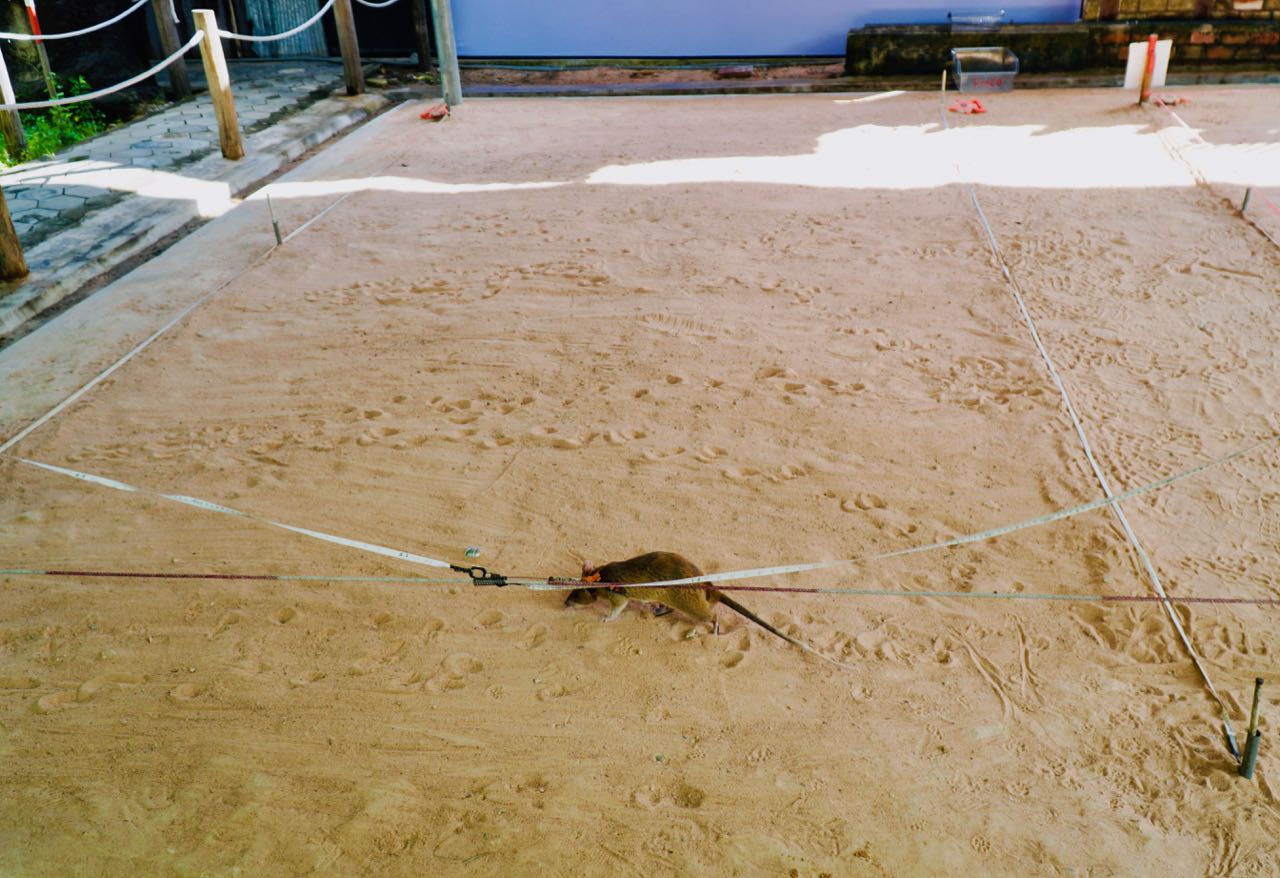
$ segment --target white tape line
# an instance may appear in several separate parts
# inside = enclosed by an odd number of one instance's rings
[[[165,494],[138,487],[112,479],[23,458],[17,458],[21,463],[89,483],[121,491],[146,495],[222,514],[248,519],[329,543],[425,566],[448,568],[452,565],[447,562],[379,545],[334,535],[283,523],[200,499],[184,495]]]
[[[973,204],[986,234],[990,248],[1011,290],[1036,346],[1058,389],[1091,468],[1104,493],[1114,500],[1112,489],[1095,455],[1069,393],[1040,336],[1025,302],[1020,286],[1013,277],[979,201],[975,184],[968,183],[967,187]],[[1208,674],[1198,653],[1185,630],[1174,606],[1170,603],[1161,578],[1118,502],[1111,502],[1113,511],[1156,592],[1161,598],[1168,617],[1208,690],[1222,709],[1224,726],[1231,732],[1227,706]],[[950,128],[949,120],[943,111],[944,127]]]
[[[885,553],[848,559],[738,570],[687,578],[644,583],[645,587],[654,587],[728,581],[792,574],[852,565],[860,565],[983,541],[1076,516],[1146,494],[1245,456],[1261,448],[1280,442],[1280,433],[1258,442],[1197,466],[1134,488],[1119,494],[1021,521],[940,541]],[[532,587],[550,590],[581,587],[580,583],[552,584],[509,578],[514,584],[532,583]]]

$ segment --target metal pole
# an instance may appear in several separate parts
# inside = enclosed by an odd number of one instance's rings
[[[5,146],[12,160],[19,160],[27,146],[27,141],[18,111],[0,111],[0,133],[3,137]],[[0,95],[4,103],[12,104],[17,102],[2,52],[0,54]]]
[[[426,4],[426,0],[410,0],[410,4],[413,22],[416,52],[418,56],[418,70],[430,70],[432,56]]]
[[[15,280],[26,276],[29,272],[4,196],[0,194],[0,280]]]
[[[438,55],[443,91],[446,104],[451,107],[462,103],[462,96],[459,69],[451,15],[450,0],[431,0],[433,19],[437,40]]]
[[[224,157],[230,160],[236,160],[244,156],[244,149],[229,80],[229,76],[218,30],[218,26],[214,10],[193,8],[192,12],[197,28],[204,32],[200,45],[203,66],[218,125],[221,150]]]
[[[1261,731],[1254,731],[1248,739],[1242,761],[1238,770],[1239,775],[1246,779],[1252,779],[1255,770],[1260,744]]]
[[[171,55],[181,48],[176,25],[169,13],[170,9],[168,0],[151,0],[151,7],[164,56]],[[192,93],[185,64],[185,58],[179,57],[168,69],[171,96],[178,100],[190,97]]]
[[[352,96],[364,93],[365,89],[360,61],[358,40],[349,0],[336,0],[334,7],[335,23],[343,61],[344,74],[347,94]]]
[[[1251,717],[1249,730],[1250,739],[1257,730],[1259,718],[1261,690],[1263,685],[1263,678],[1255,678],[1255,687],[1251,712]]]

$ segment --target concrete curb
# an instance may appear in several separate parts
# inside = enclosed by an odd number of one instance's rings
[[[939,76],[904,75],[896,77],[888,76],[840,77],[824,79],[781,78],[750,81],[707,80],[688,82],[668,82],[654,81],[608,84],[567,83],[473,84],[464,86],[464,97],[588,97],[828,93],[859,93],[890,90],[926,91],[938,89]],[[1016,85],[1017,89],[1058,88],[1093,88],[1120,87],[1124,74],[1111,71],[1083,71],[1078,73],[1019,74]],[[1167,87],[1214,84],[1267,84],[1280,82],[1280,74],[1266,70],[1236,71],[1208,71],[1169,73]],[[948,88],[954,92],[954,81]]]
[[[100,211],[93,212],[77,225],[46,239],[26,253],[30,274],[0,301],[0,338],[17,334],[23,324],[75,293],[91,281],[192,222],[207,221],[222,211],[205,212],[193,197],[179,197],[159,203],[153,198],[136,195]],[[324,99],[246,139],[246,158],[232,163],[215,153],[168,173],[225,188],[226,207],[236,198],[318,144],[371,118],[392,102],[383,95],[367,94],[358,96]]]

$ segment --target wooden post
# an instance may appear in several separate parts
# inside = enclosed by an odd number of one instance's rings
[[[57,87],[54,80],[49,61],[47,51],[42,40],[36,38],[34,42],[40,64],[50,100],[56,100],[59,96]],[[42,33],[34,0],[24,0],[32,35],[40,37]]]
[[[0,111],[0,133],[3,137],[5,146],[11,159],[19,160],[27,146],[27,141],[18,111],[14,110]],[[0,53],[0,96],[6,104],[16,103],[16,98],[2,53]]]
[[[1155,60],[1158,35],[1153,33],[1148,37],[1146,61],[1140,88],[1139,105],[1143,104],[1150,96],[1151,87],[1155,66]]]
[[[230,88],[229,77],[214,10],[193,8],[192,12],[197,28],[204,32],[200,45],[203,66],[218,125],[221,150],[224,157],[230,160],[237,160],[245,155],[233,97]]]
[[[418,70],[429,70],[431,66],[431,53],[430,38],[426,6],[426,0],[410,0],[414,30],[416,52],[418,56]]]
[[[347,94],[352,96],[364,93],[365,89],[360,60],[358,39],[349,0],[335,0],[334,7],[335,23],[343,61],[344,74]]]
[[[29,271],[4,197],[0,194],[0,279],[7,281],[25,277]]]
[[[176,25],[170,16],[168,0],[151,0],[151,6],[162,50],[166,57],[175,53],[181,47]],[[168,67],[171,97],[178,100],[190,97],[192,93],[185,64],[185,58],[181,57]]]
[[[439,64],[444,95],[446,104],[452,107],[461,103],[462,99],[459,70],[451,16],[450,0],[431,0],[434,26],[436,32]]]

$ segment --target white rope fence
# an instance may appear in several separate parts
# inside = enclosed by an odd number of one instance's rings
[[[121,20],[142,6],[149,2],[149,0],[138,0],[132,6],[112,18],[83,29],[63,33],[34,35],[12,32],[0,32],[0,39],[20,41],[45,41],[71,38],[85,35],[105,28]],[[175,12],[174,17],[175,23],[178,19]]]
[[[334,0],[328,0],[315,15],[299,25],[287,31],[278,34],[261,36],[240,34],[219,28],[218,35],[223,38],[251,42],[270,42],[284,39],[306,30],[322,18],[333,5]]]
[[[43,109],[93,100],[127,88],[157,74],[200,42],[204,35],[203,31],[197,30],[190,40],[177,51],[151,68],[122,82],[103,89],[70,97],[53,100],[0,104],[0,110],[6,111]]]
[[[355,0],[360,4],[366,7],[376,9],[386,8],[393,5],[400,0],[383,0],[383,2],[370,2],[370,0]]]

